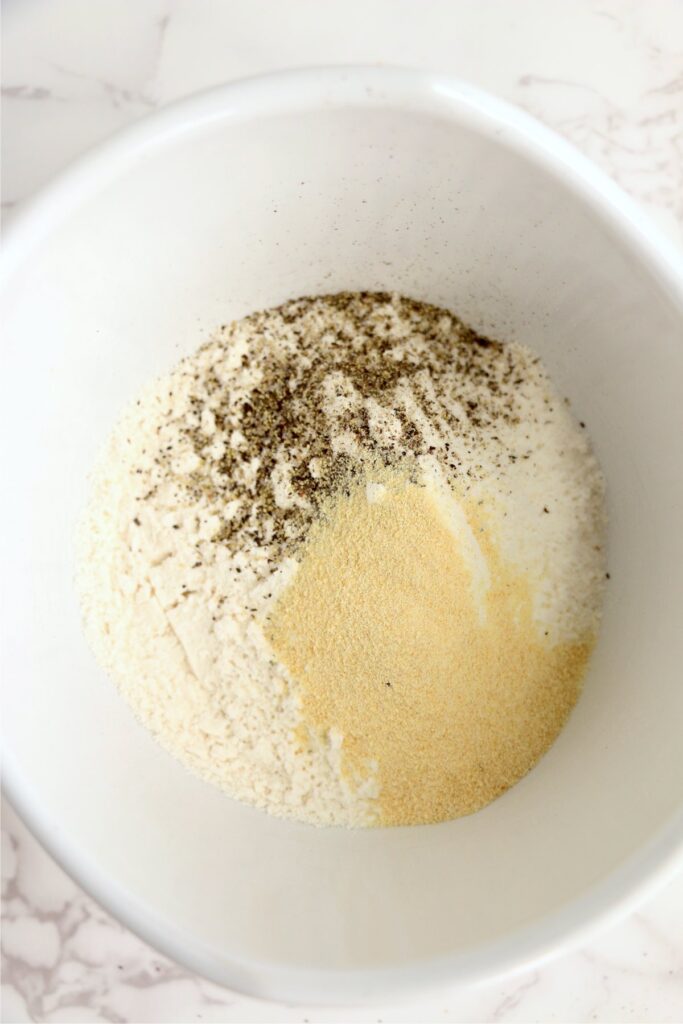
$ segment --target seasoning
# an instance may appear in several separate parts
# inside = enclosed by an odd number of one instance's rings
[[[163,428],[159,456],[159,478],[171,478],[190,495],[202,494],[220,515],[228,506],[219,537],[233,552],[249,542],[272,546],[277,557],[297,546],[315,517],[322,501],[362,476],[368,462],[390,466],[411,464],[416,475],[418,460],[429,455],[449,478],[457,478],[465,452],[503,423],[518,423],[522,385],[540,376],[527,351],[480,337],[452,314],[437,307],[384,293],[342,293],[332,296],[300,299],[232,324],[177,370],[180,387],[187,392],[186,413]],[[498,437],[492,468],[518,457]],[[184,452],[192,469],[183,473],[174,468]]]
[[[592,642],[547,644],[538,635],[533,620],[533,596],[527,579],[502,563],[477,509],[470,509],[462,533],[485,552],[488,582],[444,518],[429,488],[396,480],[372,503],[361,488],[337,502],[329,519],[312,530],[299,569],[271,616],[267,633],[276,654],[302,688],[302,707],[306,720],[324,733],[333,728],[344,734],[344,769],[352,780],[376,763],[379,786],[378,821],[391,825],[429,823],[468,814],[490,802],[522,777],[554,740],[576,700]]]

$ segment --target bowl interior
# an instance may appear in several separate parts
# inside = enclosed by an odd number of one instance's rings
[[[139,138],[91,166],[74,201],[64,193],[60,218],[16,265],[6,287],[7,578],[11,588],[5,616],[5,725],[9,773],[20,805],[87,883],[157,942],[165,935],[176,954],[225,981],[268,994],[328,994],[348,987],[349,972],[419,970],[440,958],[455,976],[521,932],[558,914],[643,848],[679,808],[683,799],[681,573],[683,546],[680,453],[681,308],[646,262],[596,206],[549,169],[540,153],[463,92],[426,80],[364,80],[341,75],[276,87],[262,83],[217,93],[140,131]],[[610,576],[602,634],[580,703],[553,749],[527,778],[488,808],[469,818],[430,827],[369,831],[321,830],[277,820],[238,804],[191,776],[152,741],[99,670],[83,641],[72,583],[73,527],[85,496],[87,471],[118,412],[149,377],[168,368],[225,320],[299,295],[378,287],[449,306],[478,328],[536,347],[590,433],[609,482]],[[355,975],[356,995],[375,975]]]

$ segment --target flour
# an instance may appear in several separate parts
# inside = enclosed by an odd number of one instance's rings
[[[311,528],[327,521],[336,502],[362,485],[367,502],[383,504],[388,478],[427,488],[440,515],[459,542],[482,623],[485,618],[492,548],[480,544],[476,532],[482,529],[507,568],[528,587],[530,626],[546,645],[590,644],[598,627],[603,572],[603,481],[585,435],[552,387],[536,356],[520,345],[502,345],[477,336],[447,312],[395,296],[373,293],[300,300],[232,324],[144,393],[119,422],[94,472],[91,498],[80,533],[79,585],[87,634],[95,652],[140,720],[187,767],[233,796],[279,814],[317,823],[368,824],[382,822],[382,772],[374,754],[348,759],[349,740],[334,721],[307,718],[305,691],[266,637],[304,562]]]

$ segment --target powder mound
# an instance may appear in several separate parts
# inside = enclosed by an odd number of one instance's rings
[[[419,486],[396,479],[371,503],[360,488],[336,503],[327,520],[312,531],[299,570],[275,608],[268,624],[268,637],[278,657],[301,686],[304,716],[323,731],[333,726],[344,734],[344,770],[359,771],[367,762],[376,762],[383,824],[432,823],[475,811],[522,777],[556,737],[577,697],[591,642],[547,644],[534,627],[529,582],[502,564],[484,518],[469,509],[467,527],[456,536],[427,485]],[[467,548],[467,539],[488,567],[485,580]]]
[[[553,741],[575,701],[598,623],[604,571],[602,478],[586,437],[529,349],[480,337],[447,310],[386,293],[345,293],[296,300],[225,326],[206,344],[145,391],[117,425],[93,476],[92,496],[80,532],[79,581],[86,631],[94,650],[135,712],[161,743],[190,769],[237,798],[304,821],[354,825],[442,820],[483,806],[524,774]]]

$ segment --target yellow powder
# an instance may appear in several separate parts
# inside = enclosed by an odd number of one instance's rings
[[[484,521],[469,507],[464,512],[488,565],[491,580],[482,600],[476,599],[471,560],[427,488],[406,482],[390,485],[381,500],[368,502],[364,488],[338,500],[328,517],[311,530],[297,573],[276,604],[265,630],[275,652],[301,690],[303,715],[310,728],[326,733],[332,727],[343,734],[343,770],[350,781],[366,776],[375,762],[379,785],[378,822],[387,825],[427,823],[453,818],[480,809],[520,779],[552,744],[576,700],[592,643],[549,645],[532,622],[532,595],[529,583],[503,563]]]

